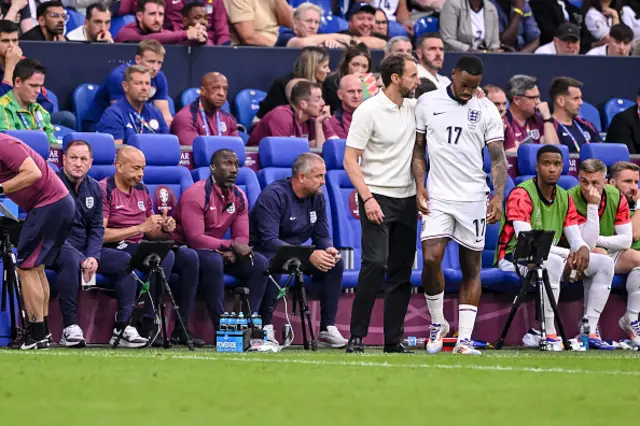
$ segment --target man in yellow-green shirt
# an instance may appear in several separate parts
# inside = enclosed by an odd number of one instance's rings
[[[0,131],[9,130],[40,130],[46,133],[50,144],[57,143],[54,133],[54,129],[50,119],[50,114],[37,102],[38,96],[44,86],[45,70],[44,66],[34,59],[23,59],[16,65],[13,76],[13,89],[0,98]]]

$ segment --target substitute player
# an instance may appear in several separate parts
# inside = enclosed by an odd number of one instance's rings
[[[42,157],[21,141],[7,134],[0,134],[0,196],[5,195],[28,213],[18,241],[18,273],[20,280],[25,308],[30,327],[28,335],[21,346],[23,350],[47,348],[48,344],[46,320],[48,313],[50,289],[43,266],[52,264],[66,239],[75,211],[75,204],[66,187]]]
[[[453,352],[464,354],[480,354],[473,347],[471,337],[481,292],[480,273],[486,223],[496,223],[501,216],[507,170],[503,147],[504,131],[499,112],[493,103],[485,98],[473,98],[473,93],[480,85],[483,69],[483,63],[476,56],[463,56],[452,71],[452,85],[425,94],[418,101],[416,112],[417,133],[412,163],[413,173],[416,181],[418,207],[424,216],[421,236],[424,259],[422,281],[432,322],[427,349],[428,353],[437,353],[442,349],[443,339],[449,332],[449,325],[443,315],[444,281],[441,265],[448,241],[452,239],[460,243],[460,262],[463,278],[459,296],[459,337]],[[483,150],[486,145],[489,150],[495,197],[486,205],[489,192],[486,174],[483,169]],[[428,142],[430,166],[427,187],[424,187],[426,168],[426,146]]]

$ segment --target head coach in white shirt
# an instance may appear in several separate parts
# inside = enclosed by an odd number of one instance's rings
[[[359,196],[359,207],[362,230],[362,264],[352,309],[351,326],[351,337],[347,346],[347,352],[364,352],[362,339],[367,335],[370,319],[376,296],[384,283],[387,287],[385,291],[384,326],[385,341],[384,351],[399,353],[409,352],[402,345],[404,319],[410,296],[410,276],[415,255],[417,226],[416,188],[412,180],[411,167],[412,152],[415,141],[415,99],[411,99],[419,82],[416,60],[410,56],[402,54],[391,54],[382,60],[379,70],[385,87],[380,93],[362,103],[354,112],[347,139],[344,161],[344,167]]]

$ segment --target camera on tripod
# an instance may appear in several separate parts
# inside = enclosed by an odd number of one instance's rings
[[[11,342],[10,345],[17,343],[21,341],[25,333],[27,325],[27,319],[23,306],[22,291],[16,268],[17,261],[14,249],[18,244],[19,236],[22,228],[23,222],[17,218],[0,202],[0,213],[4,216],[0,216],[0,254],[3,265],[3,276],[2,291],[0,295],[0,308],[2,312],[6,312],[7,308],[7,304],[9,304],[10,319],[10,334],[7,336],[0,336],[0,338],[9,338]]]

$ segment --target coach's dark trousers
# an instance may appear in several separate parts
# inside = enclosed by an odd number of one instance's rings
[[[404,330],[403,326],[410,296],[410,278],[416,250],[417,214],[416,197],[394,198],[373,194],[384,214],[383,224],[379,225],[371,223],[367,218],[361,198],[359,204],[360,219],[362,230],[362,263],[352,308],[351,325],[351,337],[365,337],[368,333],[370,318],[377,294],[384,285],[384,324],[385,344],[402,343]]]

